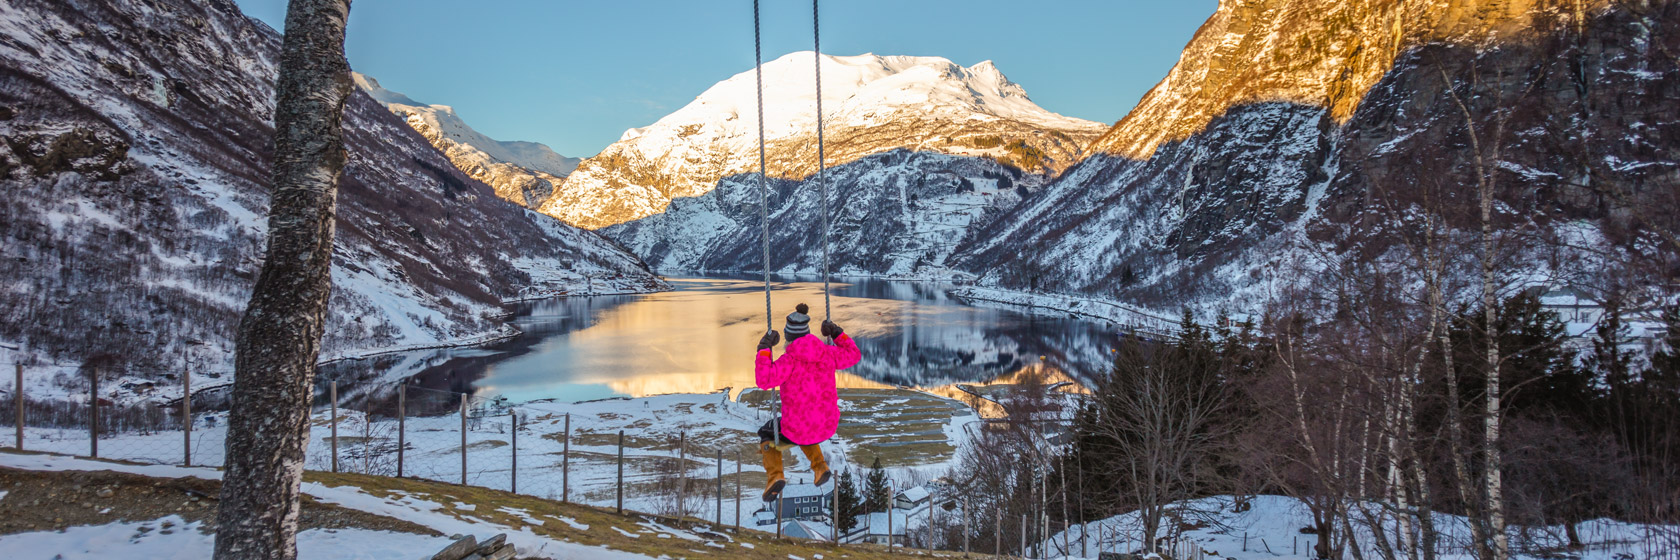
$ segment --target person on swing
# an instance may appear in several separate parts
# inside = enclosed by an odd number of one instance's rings
[[[808,306],[802,303],[786,319],[785,332],[788,342],[780,359],[773,358],[772,348],[779,342],[778,332],[771,330],[759,342],[755,366],[755,381],[760,389],[782,388],[782,411],[779,429],[774,418],[758,430],[761,440],[760,447],[767,475],[767,485],[762,497],[765,502],[775,501],[785,485],[782,451],[788,447],[799,446],[811,464],[816,485],[820,486],[828,482],[832,477],[819,444],[833,436],[838,426],[839,418],[835,372],[856,365],[861,359],[861,353],[855,342],[835,323],[826,319],[821,326],[821,335],[833,341],[832,345],[810,336]]]

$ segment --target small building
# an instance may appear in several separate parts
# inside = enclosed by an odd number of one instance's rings
[[[916,510],[927,504],[931,498],[931,494],[928,488],[924,486],[920,486],[900,492],[896,495],[892,506],[897,509],[910,510]]]
[[[906,525],[910,519],[906,510],[893,509],[890,513],[882,512],[873,512],[859,518],[859,525],[850,533],[842,537],[844,543],[862,543],[906,546]]]
[[[781,534],[785,537],[824,541],[829,541],[830,531],[827,526],[804,520],[792,520],[784,523]]]
[[[1542,308],[1557,314],[1560,321],[1569,324],[1583,324],[1590,325],[1596,323],[1603,317],[1603,305],[1579,289],[1569,286],[1555,286],[1536,289],[1544,290],[1537,295]],[[1574,332],[1585,328],[1577,328],[1570,331],[1571,336],[1579,336],[1583,333]]]
[[[789,484],[785,486],[779,501],[783,519],[812,520],[820,519],[825,521],[830,515],[833,495],[830,490],[803,482],[798,484]]]

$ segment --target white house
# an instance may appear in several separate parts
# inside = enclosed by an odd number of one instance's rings
[[[1603,308],[1602,304],[1577,288],[1566,286],[1549,286],[1535,290],[1542,290],[1538,296],[1539,302],[1543,309],[1557,314],[1559,320],[1568,325],[1570,336],[1583,336],[1603,317]]]
[[[931,497],[931,494],[926,486],[919,486],[899,493],[895,498],[893,504],[895,509],[916,510],[926,505]]]
[[[855,528],[853,532],[841,537],[845,543],[855,543],[860,542],[885,545],[889,543],[902,546],[906,544],[906,525],[909,520],[909,511],[894,509],[889,512],[874,512],[859,518],[859,526]]]

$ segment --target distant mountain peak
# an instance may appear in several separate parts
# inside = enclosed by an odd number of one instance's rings
[[[816,63],[821,65],[823,119],[829,166],[838,165],[897,148],[965,156],[989,157],[1032,173],[1057,171],[1071,164],[1082,148],[1104,131],[1104,124],[1059,115],[1037,105],[989,60],[967,68],[942,57],[865,54],[846,56],[801,51],[789,53],[763,64],[765,136],[770,150],[771,176],[799,179],[816,171],[814,143],[817,123]],[[758,97],[756,69],[747,69],[711,86],[686,105],[646,127],[631,129],[599,155],[584,161],[541,210],[577,226],[598,228],[661,213],[673,198],[698,196],[710,191],[727,175],[757,171]]]
[[[398,115],[424,136],[463,172],[492,186],[500,197],[528,207],[536,207],[549,197],[560,180],[574,170],[580,160],[560,155],[544,144],[525,141],[500,141],[483,134],[466,123],[450,105],[427,104],[384,87],[373,77],[353,72],[352,77],[357,87]]]

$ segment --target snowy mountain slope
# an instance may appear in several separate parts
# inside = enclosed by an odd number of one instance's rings
[[[1127,115],[1092,146],[1091,153],[1110,153],[1134,159],[1148,159],[1160,145],[1189,138],[1235,108],[1272,101],[1324,108],[1337,123],[1346,122],[1372,89],[1408,50],[1433,42],[1478,45],[1527,32],[1537,17],[1582,17],[1611,2],[1604,0],[1549,2],[1538,0],[1379,0],[1364,2],[1332,2],[1320,0],[1285,0],[1262,2],[1223,0],[1186,48],[1174,69]]]
[[[520,141],[500,141],[489,138],[466,124],[449,106],[420,103],[402,94],[385,89],[374,78],[358,73],[352,73],[356,86],[402,118],[448,158],[462,172],[495,188],[498,196],[522,206],[535,207],[551,196],[556,185],[577,167],[579,159],[563,157],[544,144]]]
[[[25,0],[0,4],[0,226],[4,257],[0,262],[0,339],[23,347],[17,354],[60,363],[99,362],[140,375],[177,371],[188,352],[201,367],[223,369],[231,362],[233,333],[262,258],[274,75],[280,34],[244,16],[227,0],[166,0],[146,4],[100,1],[75,3]],[[387,348],[444,344],[497,332],[500,303],[530,286],[566,286],[590,276],[625,290],[654,290],[662,285],[639,261],[605,239],[499,200],[487,186],[464,176],[420,136],[370,98],[358,93],[348,103],[344,122],[350,160],[340,184],[330,315],[323,358]]]
[[[897,148],[956,155],[987,156],[1033,173],[1048,173],[1064,168],[1104,127],[1097,123],[1064,117],[1037,107],[1020,86],[1009,81],[988,61],[966,68],[939,57],[879,56],[821,56],[826,150],[829,165],[839,165]],[[627,131],[620,141],[583,162],[541,210],[572,224],[594,229],[662,213],[672,199],[699,196],[713,189],[721,178],[757,170],[757,107],[754,70],[745,71],[713,86],[688,105],[649,126]],[[801,181],[816,172],[816,100],[811,52],[791,53],[764,65],[765,116],[769,173],[774,177]]]
[[[1680,92],[1680,69],[1670,53],[1680,51],[1680,4],[1673,2],[1594,8],[1587,2],[1558,6],[1474,1],[1349,3],[1293,0],[1273,3],[1226,1],[1196,36],[1177,67],[1132,112],[1092,148],[1094,153],[1015,209],[981,229],[950,259],[956,267],[979,275],[981,285],[1113,299],[1160,309],[1196,304],[1252,309],[1267,297],[1266,290],[1315,281],[1314,267],[1384,254],[1394,239],[1371,226],[1392,211],[1373,200],[1379,195],[1402,205],[1418,205],[1425,186],[1445,188],[1449,209],[1474,205],[1473,161],[1462,117],[1447,88],[1448,76],[1487,132],[1494,130],[1489,114],[1507,113],[1498,195],[1512,219],[1503,227],[1524,228],[1539,239],[1578,234],[1587,253],[1640,243],[1642,227],[1599,192],[1578,185],[1609,186],[1639,200],[1672,195],[1680,142],[1680,120],[1671,109]],[[1530,274],[1583,273],[1577,254],[1515,255]],[[1351,46],[1348,38],[1389,42],[1393,56]],[[1448,225],[1469,228],[1469,216],[1453,212]],[[1306,273],[1287,269],[1309,262]]]
[[[1045,176],[1025,173],[990,159],[897,149],[869,156],[828,170],[829,190],[831,272],[838,275],[907,277],[951,275],[946,260],[975,225],[985,223],[1017,203],[1028,190],[1043,185]],[[660,271],[755,271],[763,269],[760,189],[756,174],[737,174],[719,181],[716,188],[699,196],[672,200],[665,212],[601,230]],[[822,265],[822,201],[817,178],[802,181],[772,179],[770,200],[771,270],[780,273],[820,273]]]

